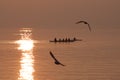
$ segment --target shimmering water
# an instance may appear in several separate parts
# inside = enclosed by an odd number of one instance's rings
[[[83,41],[70,43],[59,43],[55,44],[49,42],[49,39],[53,39],[55,36],[51,35],[55,32],[49,34],[51,32],[48,32],[49,36],[45,32],[44,36],[40,33],[42,32],[38,32],[35,34],[41,34],[42,38],[35,35],[32,38],[37,37],[37,42],[34,43],[34,47],[28,51],[17,49],[19,48],[19,44],[13,43],[8,43],[4,40],[1,40],[0,47],[0,80],[120,80],[120,45],[119,40],[120,42],[119,34],[118,34],[120,30],[116,29],[111,29],[107,31],[107,29],[102,29],[95,32],[80,34],[83,32],[78,33],[73,36],[70,36],[71,38],[75,36],[75,35],[79,38],[83,38]],[[62,63],[66,65],[65,67],[59,65],[55,65],[53,60],[49,54],[49,51],[52,51],[58,60]],[[66,35],[73,35],[72,33],[66,32],[65,31]],[[60,34],[60,38],[65,36],[61,36],[61,34],[64,35],[64,31]],[[15,39],[14,41],[10,41],[12,42],[16,41]],[[31,45],[26,44],[29,46]],[[9,34],[11,33],[12,34],[10,31]]]

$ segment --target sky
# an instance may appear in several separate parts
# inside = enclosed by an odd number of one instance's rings
[[[29,26],[41,28],[47,28],[72,27],[76,25],[74,24],[76,21],[83,20],[88,21],[91,25],[96,26],[120,26],[120,0],[1,0],[0,3],[0,27],[7,28],[15,28]]]

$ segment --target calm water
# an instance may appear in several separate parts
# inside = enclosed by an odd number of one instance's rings
[[[21,44],[16,44],[11,40],[9,44],[6,39],[6,41],[1,39],[0,48],[0,80],[120,80],[120,39],[119,37],[120,29],[112,29],[112,28],[108,30],[106,29],[98,29],[94,32],[89,32],[85,31],[81,32],[71,33],[71,31],[65,32],[67,31],[58,31],[58,34],[53,34],[56,32],[54,31],[48,31],[47,34],[41,31],[42,32],[34,32],[33,38],[36,38],[38,42],[34,43],[34,47],[27,47],[28,50],[26,52],[26,47],[25,43]],[[49,43],[49,39],[53,39],[56,35],[62,37],[63,37],[67,36],[73,38],[74,36],[83,39],[83,41],[71,43],[59,43],[55,44],[53,43]],[[66,65],[65,67],[59,65],[55,65],[53,60],[49,54],[49,51],[52,51],[56,57],[57,57],[60,62]],[[28,42],[26,46],[31,46]],[[7,34],[12,34],[12,32],[8,32]],[[36,34],[45,34],[40,36]]]

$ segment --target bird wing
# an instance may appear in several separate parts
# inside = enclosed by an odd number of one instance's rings
[[[51,51],[50,50],[50,54],[53,59],[60,64],[60,65],[65,66],[65,65],[59,62],[55,57]]]
[[[51,57],[56,61],[59,62],[55,57],[51,51],[50,52]]]
[[[86,22],[84,21],[79,21],[77,22],[75,23],[77,24]]]
[[[60,63],[60,65],[65,66],[64,64]]]
[[[91,32],[91,28],[89,24],[88,23],[88,27]]]
[[[79,21],[75,23],[77,24],[81,23],[88,24],[88,27],[91,32],[91,28],[89,24],[85,21]]]

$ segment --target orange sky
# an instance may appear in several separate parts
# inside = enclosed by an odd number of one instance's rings
[[[79,20],[87,20],[87,21],[95,26],[100,25],[106,25],[119,26],[120,24],[120,0],[1,0],[0,3],[0,27],[19,27],[24,26],[49,27],[57,27],[55,26],[61,27],[70,26],[70,27],[74,26],[74,23]]]

